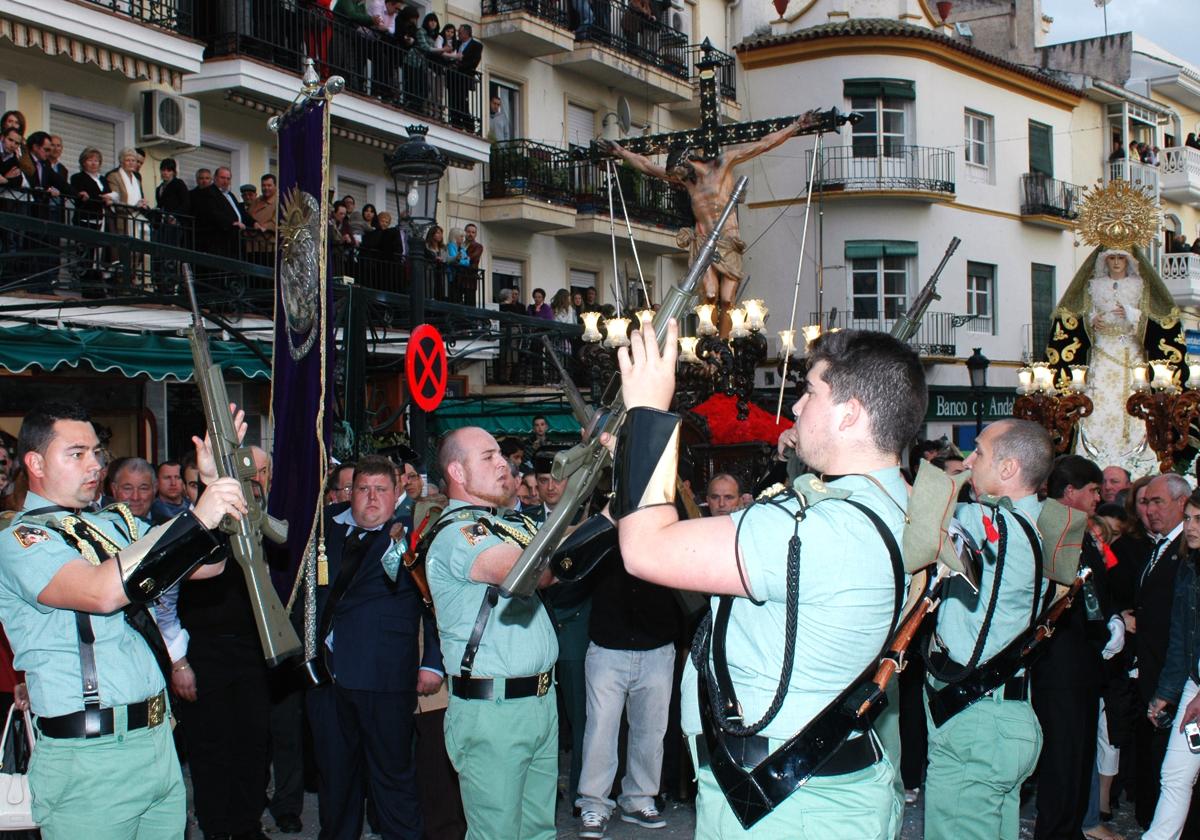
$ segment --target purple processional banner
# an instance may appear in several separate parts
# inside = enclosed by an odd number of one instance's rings
[[[282,601],[287,605],[297,583],[302,562],[318,532],[332,426],[333,363],[332,294],[329,279],[327,231],[327,182],[329,139],[329,102],[313,97],[281,116],[278,131],[278,227],[271,409],[274,433],[273,468],[268,504],[269,514],[289,522],[286,557],[277,557],[271,572]]]

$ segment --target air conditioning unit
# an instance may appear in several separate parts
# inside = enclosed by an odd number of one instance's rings
[[[197,147],[201,144],[200,129],[200,105],[198,101],[159,90],[142,91],[142,100],[139,143],[168,144]]]

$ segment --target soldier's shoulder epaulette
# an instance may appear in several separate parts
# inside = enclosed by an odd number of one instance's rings
[[[763,489],[756,497],[756,501],[761,501],[774,498],[786,493],[789,489],[785,483],[780,482],[771,485]]]
[[[848,490],[831,486],[814,474],[808,473],[796,478],[793,483],[793,490],[803,501],[806,506],[811,506],[828,499],[848,499],[853,494]]]

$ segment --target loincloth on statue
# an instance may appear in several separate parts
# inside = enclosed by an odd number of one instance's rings
[[[718,273],[741,282],[744,278],[742,254],[748,249],[746,243],[738,237],[723,236],[719,237],[716,247],[717,255],[711,267]],[[687,249],[693,262],[704,242],[704,238],[697,237],[693,228],[684,227],[677,232],[676,242],[679,247]]]

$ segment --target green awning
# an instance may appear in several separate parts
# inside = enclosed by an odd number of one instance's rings
[[[917,241],[867,240],[851,240],[845,242],[845,259],[865,259],[878,258],[886,256],[901,257],[914,257],[918,255]]]
[[[192,378],[193,366],[189,342],[181,337],[152,334],[125,333],[104,329],[73,330],[69,329],[48,329],[33,324],[0,329],[0,367],[18,374],[33,366],[52,371],[64,366],[74,368],[84,363],[100,373],[115,370],[130,378],[145,375],[156,382],[170,378],[182,381]],[[239,342],[209,340],[213,360],[225,370],[236,372],[249,379],[270,379],[270,367]],[[265,342],[258,344],[269,359],[272,349]]]
[[[428,417],[433,429],[440,435],[453,430],[469,426],[480,426],[497,437],[507,436],[530,437],[532,430],[533,417],[545,416],[549,425],[549,434],[559,438],[571,438],[571,442],[578,442],[580,427],[571,412],[569,406],[558,404],[516,403],[475,400],[453,400],[447,399]]]
[[[844,79],[844,98],[883,98],[915,100],[915,89],[914,82],[910,80],[883,78]]]

